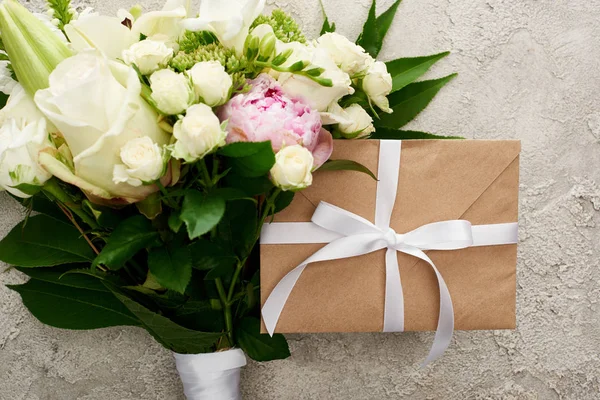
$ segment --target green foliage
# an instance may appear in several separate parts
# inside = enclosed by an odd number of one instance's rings
[[[125,325],[140,326],[137,318],[110,292],[104,288],[99,288],[97,280],[91,277],[87,277],[87,282],[80,276],[75,284],[70,278],[56,279],[51,283],[48,274],[45,280],[30,279],[26,284],[7,286],[20,294],[25,305],[32,314],[43,323],[58,328],[78,330],[83,330]]]
[[[232,201],[227,204],[226,213],[217,227],[218,239],[222,245],[232,253],[237,255],[239,259],[244,260],[249,256],[258,238],[258,211],[255,205],[247,201]]]
[[[232,143],[218,150],[218,154],[228,158],[229,164],[234,172],[242,176],[249,177],[259,177],[268,173],[275,163],[275,156],[270,141],[253,143],[247,142],[242,142]]]
[[[363,27],[362,33],[359,36],[356,43],[364,48],[372,57],[376,58],[381,50],[385,38],[393,20],[401,0],[397,0],[391,7],[378,17],[376,15],[376,0],[373,0],[369,12],[368,17]]]
[[[2,92],[0,92],[0,109],[4,108],[5,107],[9,97],[10,96]]]
[[[340,171],[344,170],[349,171],[355,171],[365,173],[377,181],[377,176],[365,166],[357,162],[350,160],[328,160],[324,165],[320,167],[318,171]]]
[[[236,339],[239,345],[246,353],[252,359],[260,362],[280,359],[284,359],[290,356],[289,346],[282,334],[276,334],[272,337],[267,334],[260,334],[260,322],[257,318],[247,317],[238,322],[235,334]]]
[[[59,21],[58,28],[64,31],[64,26],[70,23],[74,17],[72,8],[70,0],[47,0],[47,3],[50,10],[53,10],[54,14],[53,17]]]
[[[191,279],[192,275],[192,258],[188,247],[163,246],[163,247],[152,249],[148,257],[148,266],[150,271],[158,283],[162,286],[166,288],[183,294]]]
[[[405,125],[416,117],[421,111],[425,109],[441,88],[454,78],[457,74],[453,74],[439,79],[416,82],[408,85],[402,89],[389,96],[390,103],[390,107],[394,110],[393,114],[384,114],[380,116],[380,119],[375,121],[376,127],[384,127],[398,129]]]
[[[205,239],[198,239],[189,246],[189,250],[191,254],[192,266],[199,270],[204,270],[208,271],[216,268],[225,267],[229,267],[233,268],[237,261],[235,254],[218,244]]]
[[[110,236],[107,244],[98,256],[94,261],[94,266],[104,265],[113,270],[121,269],[132,258],[140,251],[150,246],[158,241],[159,236],[148,219],[142,215],[138,215],[122,221]]]
[[[457,136],[445,136],[435,135],[427,132],[411,131],[398,130],[385,128],[378,128],[370,137],[370,139],[393,140],[410,140],[417,139],[421,140],[428,139],[465,139]]]
[[[320,33],[320,35],[331,32],[335,32],[336,30],[336,24],[334,23],[330,23],[325,10],[322,0],[320,0],[321,9],[324,16],[324,20]]]
[[[154,312],[127,296],[115,287],[111,285],[107,284],[107,286],[121,303],[134,315],[139,319],[141,326],[147,330],[154,338],[166,348],[177,353],[184,354],[196,354],[210,352],[214,351],[214,344],[224,333],[219,333],[196,331],[177,324],[171,320]]]
[[[94,254],[77,229],[64,221],[45,215],[37,215],[31,217],[15,226],[11,231],[0,243],[0,260],[14,266],[27,267],[46,267],[71,263],[89,262],[94,259]]]
[[[255,27],[262,24],[267,24],[271,26],[277,38],[285,43],[294,42],[306,43],[306,39],[296,21],[291,16],[280,9],[275,9],[270,16],[264,15],[260,15],[254,22],[251,27],[251,31]]]
[[[185,197],[180,217],[182,221],[186,224],[188,233],[190,239],[195,239],[209,232],[219,223],[225,212],[225,200],[220,196],[202,193],[198,191],[192,190],[187,193]]]
[[[387,68],[393,79],[393,93],[403,88],[417,79],[426,73],[433,64],[450,54],[450,52],[443,52],[437,54],[426,56],[410,58],[400,58],[386,63]]]

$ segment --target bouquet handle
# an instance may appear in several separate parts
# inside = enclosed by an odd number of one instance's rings
[[[243,351],[239,349],[232,349],[226,351],[202,354],[180,354],[174,353],[177,368],[184,387],[184,392],[188,400],[241,400],[240,385],[240,376],[241,368],[247,364],[245,355]]]

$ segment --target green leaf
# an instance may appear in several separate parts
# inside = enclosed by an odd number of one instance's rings
[[[0,109],[4,108],[8,100],[9,96],[6,94],[2,92],[0,92]]]
[[[57,204],[51,201],[44,195],[40,195],[42,194],[26,199],[14,198],[22,204],[22,206],[38,213],[43,214],[62,221],[70,225],[71,223],[66,216],[60,209]]]
[[[383,39],[380,35],[380,32],[377,24],[376,11],[376,0],[373,0],[369,12],[367,20],[364,25],[361,33],[356,43],[364,48],[372,57],[376,58],[382,46]]]
[[[183,294],[191,279],[192,273],[192,260],[189,248],[185,247],[170,248],[166,246],[165,247],[153,249],[149,254],[148,259],[148,265],[150,271],[158,283],[165,288],[170,289]]]
[[[399,128],[405,125],[416,117],[421,111],[425,109],[441,88],[453,79],[458,74],[453,74],[442,78],[412,83],[389,96],[390,103],[390,107],[394,110],[393,114],[382,114],[379,120],[374,121],[377,127]]]
[[[376,21],[378,29],[379,36],[382,42],[385,38],[392,23],[396,14],[398,8],[402,0],[397,0],[392,6],[378,17],[377,17]],[[378,49],[377,54],[381,51],[381,44]]]
[[[336,27],[335,23],[330,23],[327,16],[322,0],[320,0],[321,9],[324,16],[324,22],[321,29],[320,35],[331,32],[335,32],[336,31]]]
[[[94,261],[93,266],[104,265],[113,270],[117,270],[123,267],[125,263],[143,249],[147,248],[159,239],[159,234],[154,229],[150,221],[142,215],[138,215],[125,220],[121,222],[108,239],[108,243]]]
[[[108,292],[105,286],[101,283],[99,279],[92,276],[80,274],[70,274],[67,272],[89,267],[89,265],[74,265],[68,265],[45,268],[28,268],[16,267],[17,270],[36,280],[76,288],[97,291]]]
[[[218,154],[229,158],[229,164],[236,173],[242,176],[249,177],[259,177],[267,174],[275,163],[275,156],[270,141],[264,142],[238,142],[227,145],[218,150]]]
[[[162,204],[161,195],[157,192],[140,201],[135,204],[140,213],[152,220],[162,213]]]
[[[233,252],[241,259],[245,259],[250,253],[256,242],[258,233],[258,222],[257,207],[252,203],[245,201],[234,201],[228,203],[225,215],[219,225],[217,230],[219,238],[222,243],[226,244],[228,249]]]
[[[218,244],[202,239],[200,239],[193,242],[189,247],[193,267],[199,270],[209,270],[223,266],[229,266],[233,267],[236,264],[237,260],[236,256]]]
[[[260,334],[260,321],[256,318],[248,317],[241,320],[235,330],[235,336],[239,345],[246,353],[249,357],[256,361],[262,362],[288,358],[290,354],[289,348],[286,340],[284,336],[280,334],[275,334],[272,338],[267,334]]]
[[[225,323],[222,311],[213,308],[210,301],[189,301],[176,310],[173,316],[173,321],[190,329],[211,332],[220,332],[225,330]]]
[[[199,354],[213,351],[214,346],[223,333],[204,332],[192,330],[179,325],[167,318],[151,311],[125,295],[116,288],[109,284],[106,285],[122,303],[140,320],[143,327],[162,345],[166,348],[177,353],[184,354]]]
[[[230,281],[234,271],[234,265],[228,264],[222,264],[210,270],[206,275],[204,279],[208,281],[213,280],[220,278],[224,279],[226,281]]]
[[[282,211],[289,206],[290,206],[295,196],[295,192],[289,191],[285,191],[287,192],[281,192],[276,198],[274,203],[275,207],[274,213],[276,214]]]
[[[224,181],[227,186],[239,189],[245,192],[249,196],[255,196],[267,193],[273,188],[273,184],[266,175],[256,178],[243,177],[242,175],[232,173],[225,177]]]
[[[55,327],[64,329],[83,330],[125,325],[136,326],[140,324],[136,317],[110,292],[92,289],[89,287],[84,289],[68,285],[57,284],[35,279],[32,279],[24,285],[13,285],[7,287],[18,292],[21,296],[25,305],[34,316],[43,323]]]
[[[375,180],[377,180],[376,175],[365,166],[357,162],[350,160],[329,160],[316,171],[340,171],[344,170],[349,171],[355,171],[364,173],[370,176]]]
[[[0,243],[0,260],[14,266],[27,267],[52,266],[73,263],[89,262],[93,260],[94,254],[87,242],[81,236],[80,232],[72,225],[46,215],[36,215],[18,224],[11,231]]]
[[[228,187],[218,188],[212,191],[210,195],[216,195],[222,198],[226,201],[241,200],[246,200],[251,201],[256,204],[258,202],[244,191],[240,189],[236,188]]]
[[[410,58],[400,58],[386,63],[388,71],[393,76],[393,87],[392,92],[395,92],[403,88],[417,79],[426,73],[433,64],[450,54],[450,52],[443,52],[436,54],[427,56]]]
[[[427,132],[411,131],[398,130],[383,128],[378,128],[377,131],[370,135],[370,139],[393,140],[402,140],[425,139],[464,139],[463,137],[455,136],[447,136],[435,135]]]
[[[219,222],[223,217],[226,207],[226,203],[224,199],[215,195],[206,195],[198,191],[193,190],[187,193],[184,199],[180,217],[187,227],[189,238],[193,240],[211,231]]]

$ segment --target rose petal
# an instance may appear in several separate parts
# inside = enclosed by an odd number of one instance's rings
[[[314,165],[313,170],[315,170],[322,166],[326,161],[330,158],[333,151],[333,138],[330,132],[323,128],[322,128],[319,135],[318,139],[318,143],[313,152],[314,161]]]

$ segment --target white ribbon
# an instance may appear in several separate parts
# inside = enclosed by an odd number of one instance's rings
[[[396,252],[405,253],[425,261],[431,266],[437,278],[440,295],[440,307],[437,330],[432,348],[423,365],[430,363],[442,355],[450,344],[454,328],[454,315],[451,297],[445,281],[433,262],[424,252],[428,250],[456,250],[471,247],[513,244],[518,242],[518,223],[471,226],[469,221],[462,220],[444,221],[425,225],[405,234],[398,234],[389,226],[396,199],[401,153],[401,141],[382,140],[380,148],[375,224],[355,214],[322,201],[312,217],[312,223],[274,223],[264,225],[261,236],[261,244],[329,243],[286,275],[276,286],[262,308],[262,315],[268,332],[272,335],[287,301],[302,272],[311,263],[354,257],[386,249],[386,282],[384,320],[384,332],[404,332],[404,303],[398,261]]]
[[[226,351],[213,353],[199,354],[180,354],[174,353],[177,368],[181,378],[184,388],[184,392],[188,400],[241,400],[240,387],[240,375],[241,367],[245,366],[247,361],[244,352],[238,348]]]

